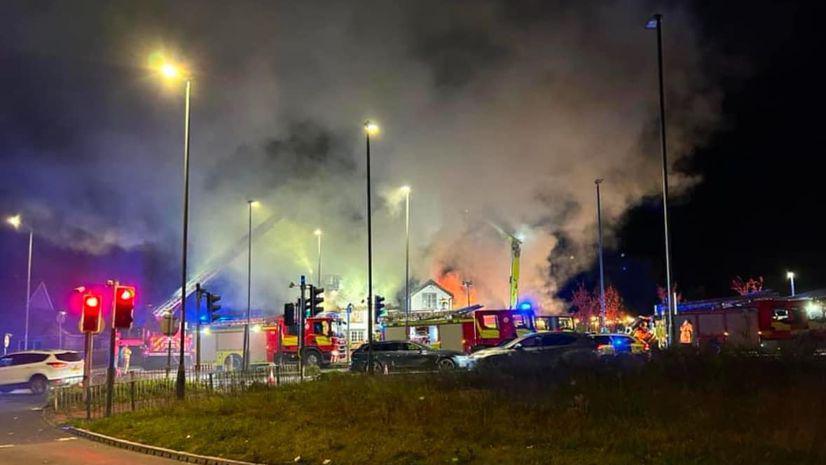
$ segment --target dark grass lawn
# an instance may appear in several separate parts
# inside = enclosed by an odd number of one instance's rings
[[[541,373],[486,375],[475,374],[374,376],[331,374],[316,382],[273,389],[263,388],[241,395],[188,402],[161,410],[148,410],[84,424],[95,431],[139,442],[197,453],[265,463],[291,463],[299,456],[302,463],[361,464],[733,464],[826,464],[826,363],[809,360],[760,359],[734,356],[704,357],[671,353],[634,371],[592,367]]]

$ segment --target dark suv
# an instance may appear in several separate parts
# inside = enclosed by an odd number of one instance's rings
[[[408,341],[381,341],[373,343],[373,369],[377,372],[409,370],[407,371],[422,371],[449,370],[466,365],[467,357],[460,352],[445,350],[435,350],[420,344]],[[351,354],[350,371],[365,371],[367,367],[368,349],[368,344],[363,344]]]
[[[525,335],[496,347],[484,349],[471,354],[469,366],[473,368],[546,368],[554,367],[561,362],[569,364],[585,364],[595,361],[597,357],[595,341],[587,334],[568,332],[538,332]]]

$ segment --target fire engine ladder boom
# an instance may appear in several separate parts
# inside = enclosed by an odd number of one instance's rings
[[[209,260],[203,270],[195,274],[192,278],[187,281],[186,288],[186,297],[190,296],[195,290],[196,283],[206,284],[218,274],[224,266],[225,266],[247,249],[248,239],[249,235],[245,234],[229,248],[223,253]],[[171,297],[161,304],[154,308],[153,313],[158,318],[167,312],[171,312],[180,305],[181,299],[181,291],[179,288]],[[273,227],[280,218],[274,214],[253,229],[252,233],[253,241],[261,237]]]
[[[509,283],[509,295],[508,299],[509,305],[509,309],[515,308],[518,301],[518,286],[520,270],[520,265],[521,247],[522,241],[513,234],[509,233],[491,221],[486,222],[504,238],[510,241],[511,253],[511,259]]]

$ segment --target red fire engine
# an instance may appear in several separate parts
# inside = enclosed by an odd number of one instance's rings
[[[683,339],[697,345],[728,345],[759,348],[766,350],[773,350],[805,341],[821,345],[826,339],[826,328],[823,323],[823,310],[819,304],[809,299],[799,299],[767,295],[757,295],[679,303],[674,324],[679,335],[681,327],[683,332]],[[657,306],[657,312],[662,313],[662,306]]]
[[[435,318],[411,320],[407,325],[403,319],[397,319],[391,322],[385,323],[385,338],[389,340],[406,340],[405,328],[409,326],[411,333],[409,339],[436,347],[468,353],[487,347],[492,347],[520,336],[538,330],[573,330],[573,319],[568,316],[535,316],[532,310],[504,309],[480,309],[475,307],[446,314]]]

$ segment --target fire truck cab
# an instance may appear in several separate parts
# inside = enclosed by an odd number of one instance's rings
[[[306,318],[304,324],[304,344],[302,355],[305,364],[323,366],[343,359],[346,354],[346,341],[343,328],[344,323],[336,312],[322,312],[314,316]],[[272,347],[274,362],[296,358],[298,351],[299,328],[297,320],[294,325],[287,325],[283,316],[277,319],[268,339],[268,346]]]

